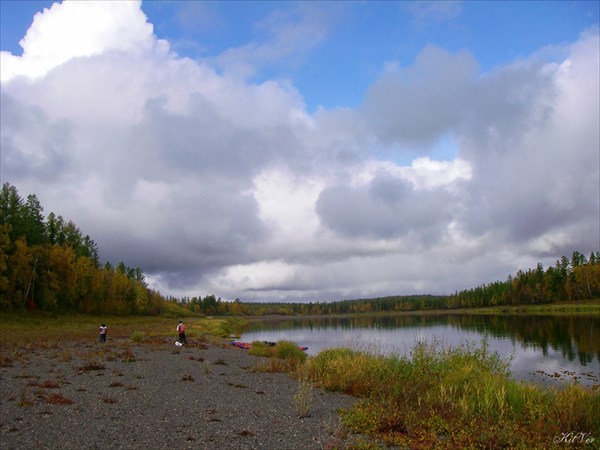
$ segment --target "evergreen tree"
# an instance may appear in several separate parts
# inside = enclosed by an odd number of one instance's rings
[[[44,224],[44,217],[42,213],[43,209],[36,195],[32,194],[27,197],[27,201],[22,208],[22,213],[24,230],[23,231],[29,245],[43,245],[46,241],[46,228]]]
[[[15,242],[17,238],[24,234],[22,213],[23,201],[16,188],[8,183],[4,183],[0,192],[0,223],[11,226],[10,233],[11,242]]]

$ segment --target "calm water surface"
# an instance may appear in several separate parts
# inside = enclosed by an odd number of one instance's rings
[[[407,354],[417,342],[439,343],[443,347],[455,347],[468,342],[479,343],[487,337],[490,351],[497,352],[502,358],[511,358],[511,370],[513,377],[517,379],[558,385],[575,381],[588,386],[600,385],[600,318],[568,316],[452,315],[395,315],[387,317],[315,318],[269,320],[252,323],[241,339],[248,342],[290,340],[302,346],[308,346],[308,353],[314,355],[325,349],[335,347],[350,347],[383,354]]]

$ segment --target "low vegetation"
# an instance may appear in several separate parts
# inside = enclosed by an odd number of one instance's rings
[[[314,387],[348,394],[361,399],[352,410],[341,411],[342,422],[348,430],[362,436],[360,448],[379,448],[372,442],[381,442],[385,445],[404,448],[559,448],[565,444],[594,448],[600,441],[600,391],[573,384],[567,385],[562,389],[540,386],[510,379],[510,362],[489,351],[487,341],[478,344],[471,342],[455,348],[443,348],[438,342],[419,342],[407,356],[382,356],[375,351],[340,348],[326,350],[311,358],[297,358],[297,345],[290,342],[280,342],[273,346],[263,342],[253,342],[250,352],[256,356],[271,357],[270,362],[261,364],[260,370],[277,372],[286,371],[299,379],[299,388],[293,399],[299,417],[309,416],[312,405]]]
[[[574,384],[561,389],[545,388],[512,380],[508,371],[509,362],[488,351],[487,342],[480,345],[468,344],[461,347],[444,349],[435,343],[418,343],[409,355],[385,357],[349,349],[325,350],[298,369],[298,376],[312,380],[320,387],[330,390],[343,392],[362,398],[353,410],[342,412],[344,424],[352,431],[380,439],[387,445],[405,448],[552,448],[566,432],[580,433],[589,444],[600,442],[600,393]]]
[[[261,356],[270,358],[266,364],[259,366],[259,370],[270,372],[294,372],[307,360],[307,355],[299,348],[297,344],[289,341],[280,341],[274,345],[265,342],[255,341],[249,350],[249,353],[255,356]]]

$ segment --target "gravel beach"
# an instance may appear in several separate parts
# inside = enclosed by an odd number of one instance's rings
[[[172,338],[140,343],[110,338],[107,343],[58,343],[44,348],[10,347],[1,349],[0,370],[0,445],[2,449],[265,449],[319,449],[350,448],[352,436],[344,432],[340,425],[338,409],[351,407],[355,398],[315,389],[309,416],[301,419],[294,398],[300,384],[286,374],[257,372],[256,367],[265,361],[233,346],[213,344],[189,339],[188,346],[176,347]]]

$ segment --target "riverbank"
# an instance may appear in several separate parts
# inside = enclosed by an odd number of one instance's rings
[[[300,449],[348,448],[356,437],[347,434],[341,425],[338,410],[351,407],[356,400],[347,395],[316,389],[311,392],[310,411],[301,419],[295,398],[299,391],[299,382],[285,373],[272,373],[256,370],[266,359],[252,356],[243,350],[209,342],[201,338],[190,338],[187,346],[175,347],[173,338],[146,338],[141,342],[109,336],[108,342],[103,344],[85,339],[3,345],[0,354],[0,441],[3,449],[59,448],[72,449],[89,448],[138,449],[188,448],[199,449]]]
[[[103,434],[112,436],[111,448],[163,448],[175,438],[182,448],[308,448],[368,449],[385,448],[563,448],[562,438],[593,449],[600,437],[600,392],[574,384],[559,391],[513,381],[507,374],[507,363],[489,351],[486,342],[452,349],[421,343],[404,357],[382,357],[345,348],[328,350],[297,364],[255,357],[230,345],[224,339],[205,335],[208,329],[215,336],[227,335],[244,321],[239,318],[189,319],[188,326],[189,347],[174,347],[176,321],[158,317],[116,317],[105,319],[109,326],[109,345],[99,346],[96,318],[88,316],[39,316],[0,316],[0,378],[3,398],[0,420],[1,438],[17,448],[71,448],[69,443],[61,441],[72,427],[81,427],[86,433],[73,437],[76,446],[80,446],[84,435],[104,442],[93,424],[97,421]],[[117,437],[121,432],[133,436],[121,447]],[[301,406],[309,404],[310,414],[301,413]],[[20,433],[24,439],[35,438],[20,447]],[[578,433],[575,442],[568,433]],[[47,436],[57,445],[47,444]]]

